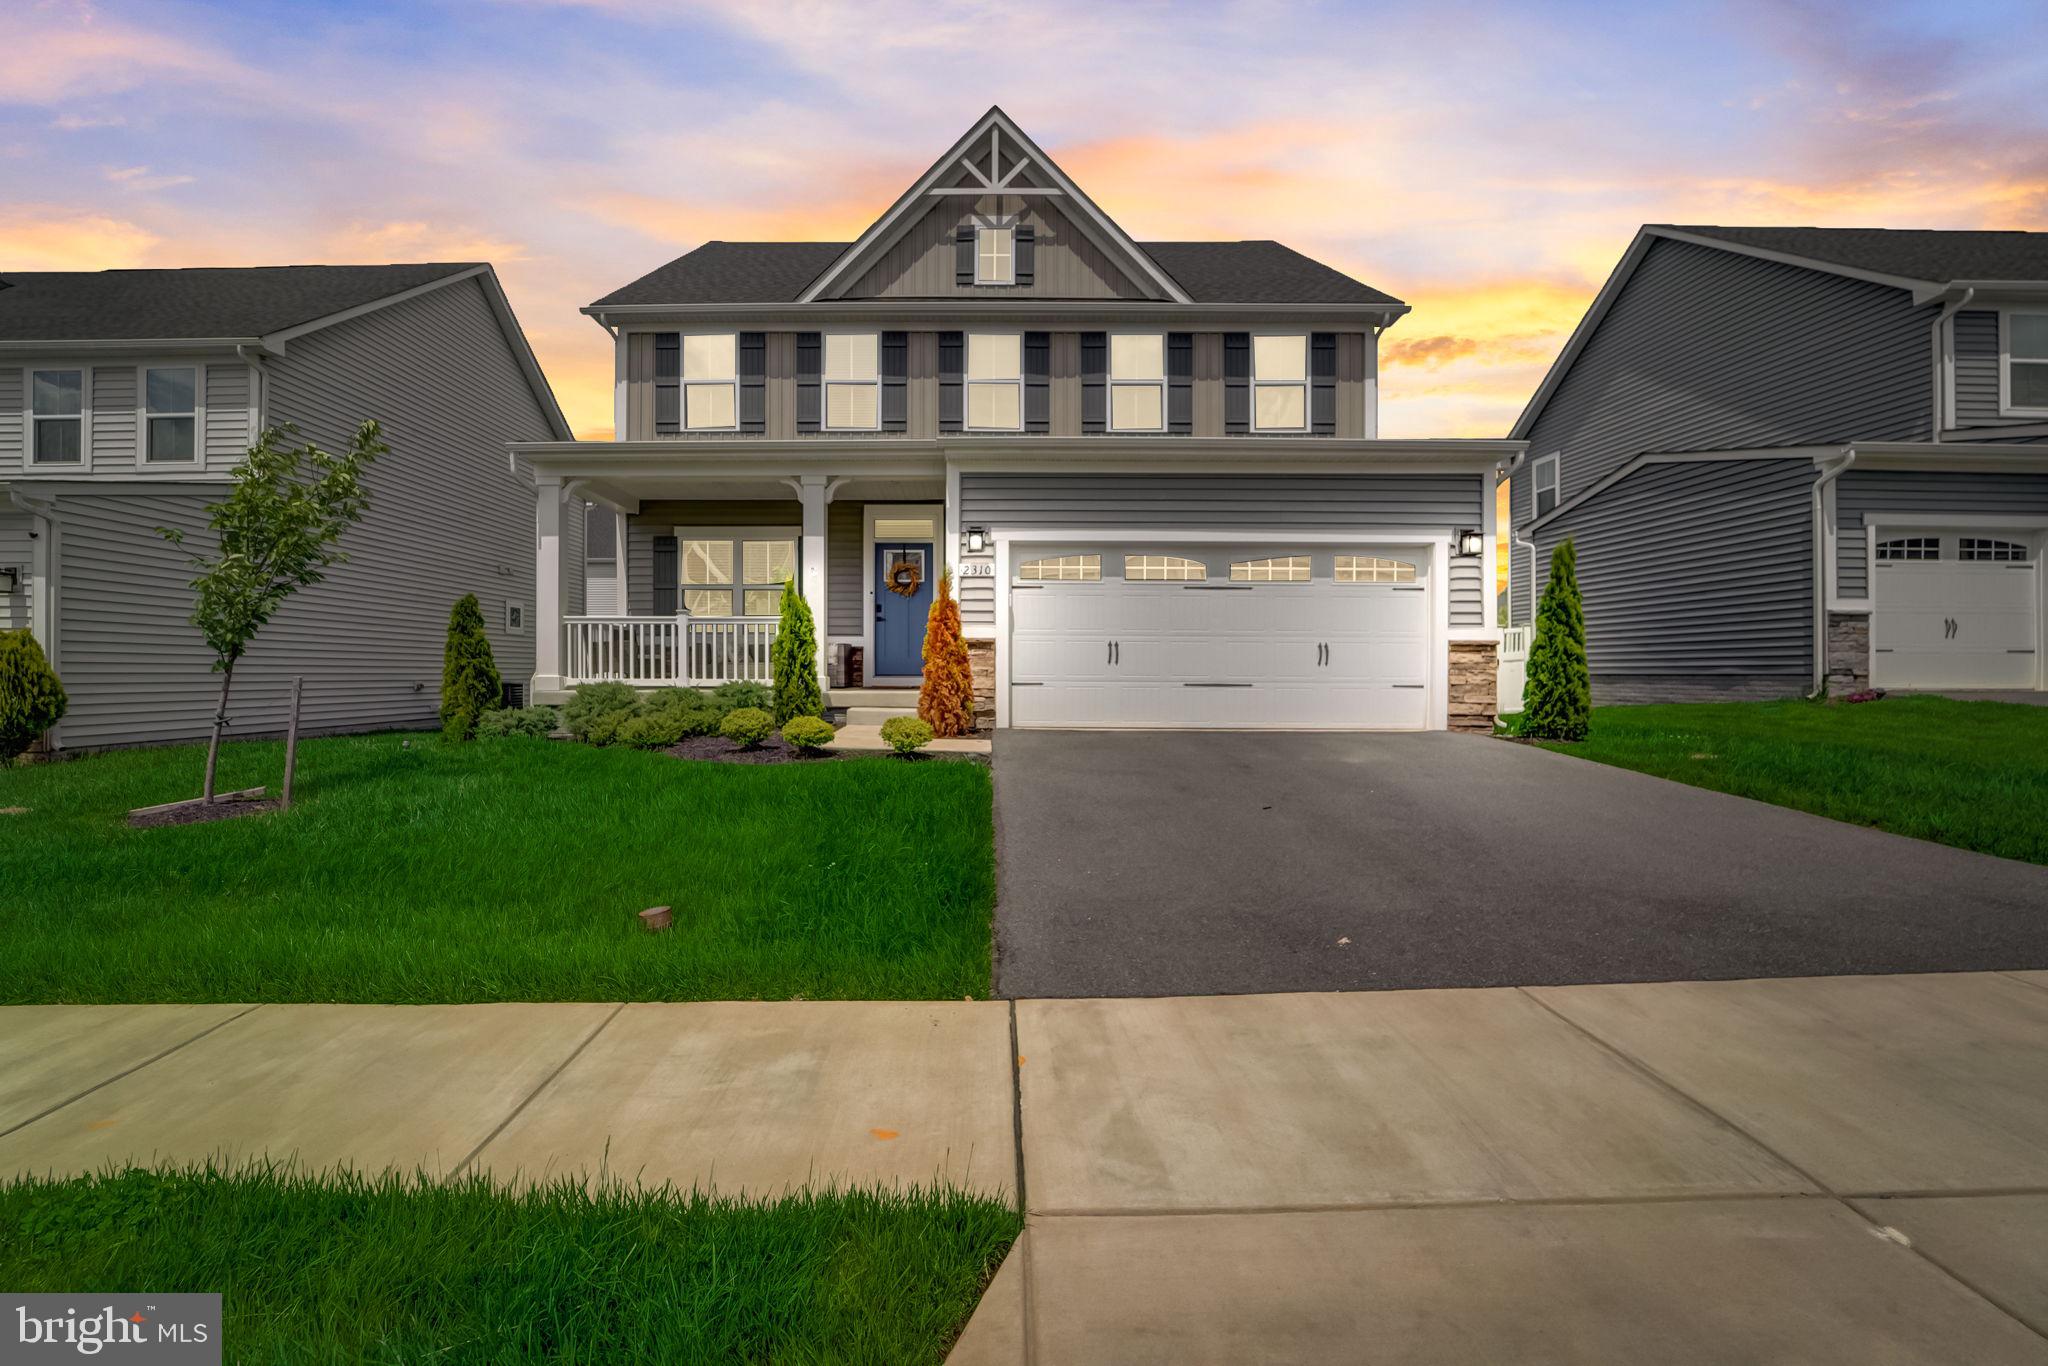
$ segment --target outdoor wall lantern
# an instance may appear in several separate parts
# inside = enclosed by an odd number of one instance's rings
[[[1482,552],[1483,544],[1481,531],[1466,529],[1458,532],[1456,538],[1457,554],[1462,557],[1478,557]]]
[[[966,554],[984,554],[987,549],[987,529],[981,526],[970,526],[965,529],[964,540]]]
[[[20,582],[20,572],[18,568],[10,566],[0,567],[0,596],[12,595],[19,590]]]

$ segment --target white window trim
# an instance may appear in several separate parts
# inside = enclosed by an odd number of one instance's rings
[[[1025,426],[1024,404],[1024,333],[1020,331],[970,331],[963,334],[961,364],[962,369],[961,416],[963,431],[1023,431]],[[996,337],[1015,337],[1017,342],[1018,374],[1015,380],[1003,379],[971,379],[973,338],[978,335]],[[988,387],[1014,384],[1017,396],[1017,423],[1004,427],[977,426],[972,421],[971,392],[976,385]]]
[[[1310,333],[1285,330],[1254,331],[1251,335],[1251,369],[1249,399],[1249,427],[1253,432],[1309,432],[1312,426],[1312,387],[1313,339]],[[1302,344],[1302,380],[1260,380],[1257,370],[1258,337],[1299,337]],[[1302,395],[1302,423],[1291,426],[1264,426],[1258,420],[1258,396],[1260,388],[1300,388]]]
[[[1117,329],[1105,338],[1107,381],[1105,424],[1108,432],[1165,432],[1168,425],[1168,334],[1164,331],[1153,331],[1149,329]],[[1158,379],[1135,379],[1119,380],[1114,373],[1114,339],[1116,335],[1157,337],[1160,343],[1161,371]],[[1119,387],[1154,388],[1158,391],[1160,420],[1156,426],[1120,426],[1115,423],[1116,391]]]
[[[2039,365],[2048,370],[2048,360],[2014,359],[2011,349],[2011,319],[2015,316],[2048,317],[2048,309],[2002,308],[2000,312],[1999,365],[1999,396],[2001,417],[2037,417],[2048,418],[2048,407],[2020,407],[2013,404],[2011,378],[2013,365]]]
[[[205,428],[207,369],[205,362],[196,360],[191,362],[178,361],[140,364],[136,368],[136,443],[135,462],[137,468],[169,468],[188,469],[202,467],[206,464]],[[150,440],[147,383],[148,372],[156,369],[189,369],[195,372],[192,415],[194,427],[193,454],[189,460],[150,459],[149,444]],[[184,414],[160,414],[157,416],[180,416]]]
[[[820,378],[819,417],[821,431],[880,431],[882,419],[882,347],[880,331],[861,329],[826,329],[820,339]],[[831,335],[852,336],[870,336],[874,338],[876,358],[875,376],[872,381],[831,379],[826,372],[827,340]],[[830,389],[836,385],[842,387],[871,387],[874,392],[874,422],[865,426],[841,426],[830,423]]]
[[[23,425],[22,471],[32,474],[41,471],[69,474],[90,472],[92,467],[93,367],[89,361],[59,361],[26,362],[22,367],[22,403]],[[74,370],[80,371],[80,412],[76,419],[80,425],[80,459],[75,462],[42,461],[36,458],[36,423],[39,419],[34,412],[34,378],[35,372]]]
[[[780,582],[773,585],[745,580],[744,541],[751,540],[788,540],[795,544],[797,560],[792,578],[801,586],[803,537],[801,528],[792,526],[714,527],[677,526],[670,529],[678,543],[677,566],[677,598],[679,610],[683,609],[683,595],[690,587],[709,588],[730,588],[734,594],[735,618],[768,620],[774,618],[747,618],[744,611],[746,590],[781,586]],[[681,551],[682,544],[688,540],[727,541],[734,546],[733,581],[730,585],[690,585],[682,577],[685,559]],[[707,619],[729,619],[716,616]]]
[[[977,286],[1009,287],[1016,285],[1016,231],[1019,221],[1015,218],[987,220],[976,223],[974,243],[975,263],[974,281]],[[994,278],[983,275],[983,233],[996,230],[1007,230],[1010,234],[1010,248],[1008,256],[1009,271],[1008,278]]]
[[[1561,452],[1554,452],[1531,461],[1532,482],[1531,489],[1532,518],[1539,518],[1549,514],[1540,506],[1540,493],[1545,486],[1545,472],[1548,468],[1548,485],[1556,498],[1549,512],[1562,505],[1561,490]]]
[[[739,431],[741,420],[738,399],[738,373],[739,331],[714,329],[676,330],[678,341],[678,431],[684,436],[697,432]],[[731,337],[733,342],[733,373],[728,377],[693,377],[688,373],[686,363],[689,338],[694,337]],[[732,424],[721,427],[691,427],[689,420],[689,389],[692,384],[710,385],[725,384],[731,389]],[[671,329],[657,329],[657,334]]]

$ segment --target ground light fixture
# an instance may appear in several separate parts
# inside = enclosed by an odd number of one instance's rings
[[[1463,529],[1456,534],[1457,554],[1462,557],[1476,557],[1482,553],[1482,534],[1479,530]]]
[[[964,530],[964,543],[966,553],[973,554],[985,553],[987,546],[987,528],[980,526],[970,526]]]

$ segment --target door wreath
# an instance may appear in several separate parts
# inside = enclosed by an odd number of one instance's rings
[[[908,558],[903,558],[895,561],[890,567],[886,576],[888,589],[902,597],[909,598],[916,596],[924,580],[921,562]]]

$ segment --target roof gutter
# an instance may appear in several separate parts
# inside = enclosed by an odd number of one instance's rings
[[[1809,699],[1818,697],[1825,691],[1827,668],[1827,581],[1830,544],[1824,517],[1824,491],[1857,461],[1856,450],[1846,447],[1834,464],[1823,467],[1812,488],[1812,522],[1814,553],[1813,593],[1814,609],[1814,643],[1812,687],[1807,695]]]
[[[1965,286],[1959,295],[1947,301],[1931,325],[1933,368],[1932,400],[1933,406],[1932,441],[1941,442],[1946,416],[1946,348],[1944,344],[1944,330],[1954,316],[1975,297],[1976,286]]]

